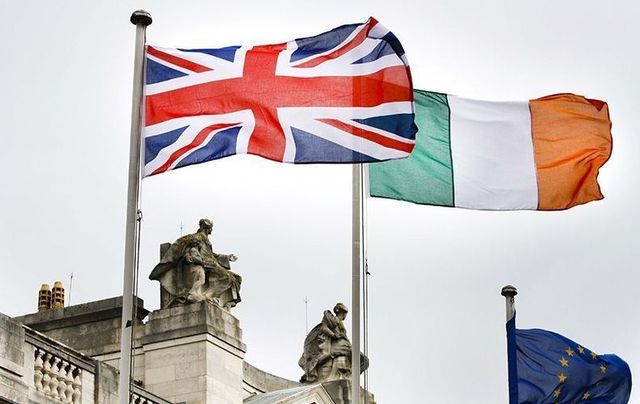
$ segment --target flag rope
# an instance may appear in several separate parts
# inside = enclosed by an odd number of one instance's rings
[[[135,349],[134,342],[135,344],[135,328],[137,324],[138,301],[139,277],[140,252],[141,240],[141,229],[143,217],[142,210],[138,209],[136,223],[137,228],[136,231],[136,247],[134,251],[135,262],[134,266],[133,291],[133,301],[131,317],[132,321],[131,327],[130,344],[130,351],[129,372],[130,376],[128,389],[130,395],[134,378],[133,371],[135,368],[135,357],[134,353]]]
[[[365,170],[363,163],[360,166],[362,182],[361,193],[361,206],[362,218],[361,222],[362,242],[362,250],[361,248],[363,266],[362,270],[363,284],[363,348],[364,354],[368,359],[368,354],[369,304],[369,278],[367,250],[367,244],[368,240],[367,233],[367,197],[366,192],[368,189],[368,170]],[[368,404],[368,366],[364,369],[363,385],[365,392],[364,399],[364,403]]]

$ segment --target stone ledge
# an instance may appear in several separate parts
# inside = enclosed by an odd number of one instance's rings
[[[61,309],[52,309],[16,317],[14,319],[30,327],[42,332],[106,320],[122,317],[122,297],[120,296],[66,307]],[[138,320],[142,320],[148,315],[149,311],[144,308],[144,301],[137,297],[137,316]]]
[[[24,325],[25,335],[25,342],[35,347],[40,348],[83,369],[93,373],[98,363],[98,361],[68,346]]]
[[[189,305],[157,310],[151,313],[145,327],[145,334],[140,340],[142,346],[159,342],[183,338],[196,335],[209,334],[243,353],[246,352],[246,346],[242,341],[242,331],[239,326],[239,322],[233,315],[214,305],[207,303],[194,303]]]
[[[298,382],[277,376],[262,370],[246,362],[243,362],[243,382],[252,388],[263,393],[279,390],[288,389],[301,386],[302,385]]]

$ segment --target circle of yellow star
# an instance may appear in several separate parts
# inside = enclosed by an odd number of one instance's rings
[[[566,381],[567,380],[567,376],[563,373],[560,373],[558,376],[560,384],[561,383],[562,383]]]
[[[580,354],[584,354],[585,349],[583,347],[579,346],[577,347],[579,348],[577,348]]]
[[[600,365],[600,370],[602,374],[606,373],[606,367],[604,365]]]
[[[560,357],[562,358],[558,361],[561,363],[562,367],[568,367],[569,365],[569,361],[563,357]]]
[[[573,356],[575,352],[574,352],[570,347],[565,350],[565,352],[566,352],[568,356],[572,357]]]
[[[587,392],[583,394],[583,400],[587,400],[591,395],[588,391]]]

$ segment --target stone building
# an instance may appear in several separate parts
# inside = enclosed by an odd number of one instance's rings
[[[134,396],[131,403],[148,404],[182,403],[261,404],[338,404],[349,403],[349,380],[338,380],[314,384],[304,384],[282,378],[259,369],[244,361],[246,347],[242,341],[242,331],[238,320],[227,311],[211,303],[200,302],[148,312],[145,308],[142,300],[138,298],[134,350]],[[118,297],[61,308],[45,310],[12,319],[0,313],[0,402],[15,403],[92,403],[107,404],[118,403],[118,376],[122,298]],[[374,404],[373,397],[369,394],[367,403]]]
[[[231,271],[231,265],[238,257],[214,253],[209,238],[213,227],[211,220],[201,219],[197,232],[161,246],[161,261],[151,272],[150,279],[160,281],[162,308],[152,311],[145,309],[142,299],[135,299],[132,364],[133,391],[130,404],[163,404],[168,403],[203,404],[350,404],[351,348],[343,323],[347,310],[340,302],[333,311],[325,311],[322,321],[306,336],[299,364],[304,372],[300,382],[282,378],[255,367],[244,360],[246,350],[239,321],[230,311],[240,300],[241,277]],[[119,404],[118,391],[122,310],[123,300],[119,297],[65,307],[63,285],[57,281],[52,289],[45,285],[39,291],[37,312],[12,319],[0,313],[0,403],[32,403]],[[362,403],[375,404],[372,394],[362,392]],[[361,368],[365,369],[369,361],[362,355]]]

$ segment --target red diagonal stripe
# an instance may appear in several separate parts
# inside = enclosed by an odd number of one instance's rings
[[[230,124],[215,124],[207,127],[200,131],[189,145],[184,146],[181,148],[173,152],[167,161],[161,166],[156,169],[151,175],[154,175],[168,170],[174,162],[187,153],[193,149],[201,145],[206,139],[209,134],[213,131],[219,130],[234,126],[239,125],[239,123],[232,123]]]
[[[197,73],[199,73],[213,70],[213,69],[190,61],[167,53],[154,48],[151,46],[147,46],[147,53],[165,61],[175,65]]]
[[[407,143],[394,139],[351,125],[345,123],[341,121],[333,119],[319,119],[319,121],[337,128],[341,130],[352,134],[355,136],[366,139],[386,147],[409,153],[411,153],[414,147],[414,143]]]
[[[369,31],[371,27],[367,25],[363,28],[361,30],[352,40],[333,52],[326,55],[322,55],[315,58],[299,65],[294,66],[296,67],[305,68],[309,68],[317,66],[329,60],[337,58],[355,48],[363,42],[366,38]]]

